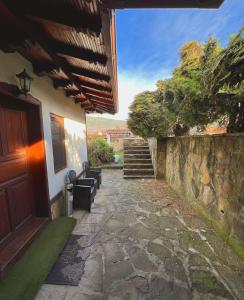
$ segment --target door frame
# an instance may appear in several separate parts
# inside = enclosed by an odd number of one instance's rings
[[[34,196],[35,216],[38,217],[46,217],[51,218],[51,214],[49,196],[48,181],[46,159],[46,155],[44,139],[43,123],[42,112],[42,103],[38,99],[34,98],[31,94],[24,95],[16,92],[18,90],[17,86],[3,82],[0,82],[0,97],[14,104],[14,103],[23,106],[27,114],[27,123],[28,141],[29,145],[28,150],[28,162],[32,179],[33,191]]]

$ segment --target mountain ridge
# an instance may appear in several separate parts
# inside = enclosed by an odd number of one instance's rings
[[[112,119],[88,116],[86,117],[87,123],[87,127],[88,131],[95,130],[101,130],[112,129],[116,129],[121,128],[119,129],[127,128],[127,122],[124,120],[116,120]]]

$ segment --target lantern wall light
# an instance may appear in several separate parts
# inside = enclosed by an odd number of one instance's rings
[[[16,74],[17,79],[18,77],[19,83],[19,93],[26,95],[30,92],[31,82],[34,79],[26,72],[25,68],[23,71],[18,74]]]

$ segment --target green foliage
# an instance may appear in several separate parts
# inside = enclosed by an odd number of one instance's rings
[[[118,150],[116,150],[114,151],[116,155],[119,155],[120,159],[120,163],[123,163],[124,161],[124,150],[122,149]]]
[[[104,163],[108,163],[113,161],[114,159],[114,152],[113,147],[109,145],[106,141],[100,138],[96,139],[94,139],[89,141],[88,144],[88,155],[91,166],[96,166],[100,165]]]
[[[179,67],[175,68],[174,73],[179,73],[182,75],[186,75],[187,77],[188,71],[195,70],[199,68],[200,59],[202,51],[202,47],[200,43],[196,41],[191,41],[186,43],[181,47],[180,52],[180,63]]]
[[[136,96],[134,101],[130,108],[131,112],[129,115],[128,126],[132,132],[136,135],[142,136],[143,138],[150,137],[157,137],[164,136],[169,126],[169,121],[165,116],[162,103],[160,101],[159,92],[152,92],[146,91]]]
[[[211,115],[215,119],[221,118],[225,115],[228,119],[228,132],[244,132],[244,28],[242,28],[239,33],[230,37],[228,46],[224,49],[219,50],[217,44],[217,40],[210,39],[205,45],[202,63],[203,75],[203,93],[209,100],[209,106],[211,109]]]
[[[244,27],[239,33],[230,37],[229,43],[226,48],[222,49],[215,38],[210,37],[206,43],[202,45],[195,41],[187,42],[180,50],[180,64],[174,69],[172,78],[165,80],[159,80],[156,84],[157,90],[153,92],[144,92],[136,96],[134,102],[130,108],[131,112],[129,116],[128,125],[134,134],[144,137],[161,137],[169,135],[180,135],[188,133],[189,128],[196,126],[202,130],[205,125],[217,121],[226,124],[228,132],[244,132]]]

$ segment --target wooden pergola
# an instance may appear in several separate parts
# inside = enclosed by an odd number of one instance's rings
[[[0,29],[0,49],[6,52],[12,52],[17,51],[32,63],[34,72],[39,76],[47,75],[52,79],[54,87],[63,89],[67,96],[73,98],[75,102],[80,104],[88,113],[92,111],[114,113],[117,111],[117,72],[116,53],[115,34],[115,20],[114,11],[103,7],[95,0],[77,0],[57,1],[43,0],[39,1],[25,0],[4,0],[0,2],[0,21],[2,25]]]
[[[29,0],[0,0],[0,49],[6,52],[12,52],[17,51],[32,63],[34,72],[39,76],[47,75],[52,79],[54,88],[62,88],[67,96],[72,98],[75,102],[80,104],[87,112],[114,113],[118,111],[118,99],[117,76],[115,18],[114,9],[131,8],[174,8],[179,7],[217,8],[224,0],[98,0],[41,0],[37,1]]]
[[[217,8],[222,4],[224,0],[102,0],[106,6],[112,9],[138,8]]]

